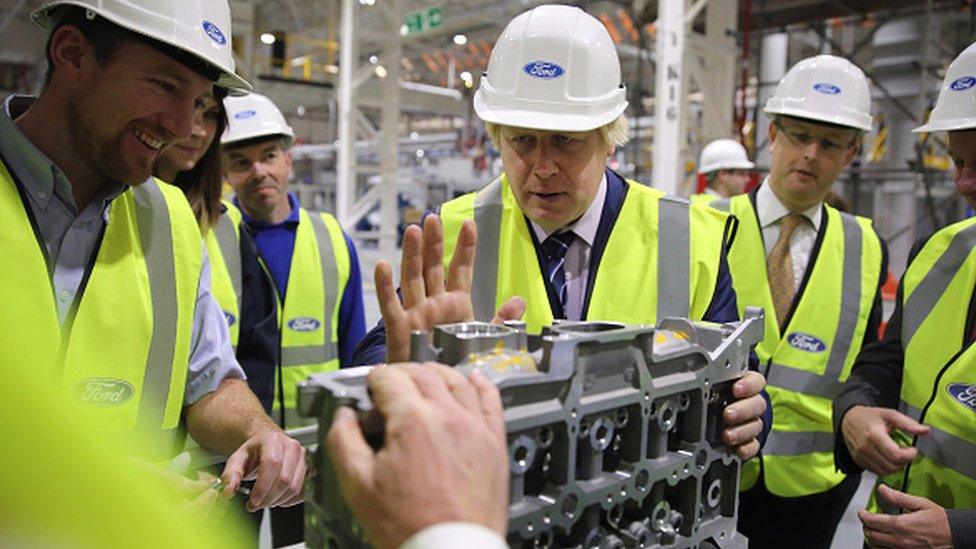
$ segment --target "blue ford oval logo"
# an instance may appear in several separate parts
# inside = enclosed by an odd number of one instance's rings
[[[523,66],[523,71],[530,76],[542,79],[553,79],[561,77],[566,72],[561,66],[553,62],[543,61],[533,61]]]
[[[224,316],[228,326],[229,327],[234,325],[236,321],[236,317],[234,315],[227,311],[223,311]]]
[[[287,327],[292,330],[300,332],[310,332],[318,329],[321,324],[319,320],[309,317],[297,317],[292,319],[287,323]]]
[[[836,95],[841,93],[841,88],[829,83],[816,83],[813,87],[814,90],[818,92],[830,95]]]
[[[202,20],[202,27],[205,33],[216,43],[220,45],[226,45],[227,41],[226,37],[222,31],[213,23],[207,20]]]
[[[812,335],[800,332],[795,332],[788,335],[787,342],[793,347],[806,352],[815,353],[823,352],[827,346],[822,340]]]
[[[953,81],[949,86],[951,90],[958,91],[963,91],[972,88],[976,83],[976,77],[972,76],[963,76]]]
[[[947,386],[947,392],[959,403],[973,411],[976,412],[976,385],[963,383],[952,383]]]
[[[242,120],[247,119],[253,117],[257,114],[255,110],[248,110],[237,112],[239,113],[234,114],[234,118],[238,120]]]

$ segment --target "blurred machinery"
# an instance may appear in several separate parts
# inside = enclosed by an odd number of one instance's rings
[[[467,372],[478,369],[499,387],[505,409],[511,472],[511,495],[507,541],[511,547],[690,547],[745,548],[747,540],[735,531],[740,460],[726,450],[721,440],[722,411],[731,399],[731,384],[746,372],[750,348],[763,338],[762,310],[749,308],[744,321],[727,325],[666,318],[656,327],[599,322],[561,322],[539,336],[527,336],[520,323],[497,325],[474,322],[437,326],[432,333],[414,332],[411,357],[418,361],[436,360]],[[310,548],[367,546],[342,497],[324,447],[308,455],[311,462],[306,488],[306,542]],[[383,426],[371,403],[365,383],[368,367],[312,375],[299,389],[299,407],[302,414],[319,419],[320,433],[327,430],[337,406],[351,406],[359,413],[366,437],[377,447],[382,444]]]

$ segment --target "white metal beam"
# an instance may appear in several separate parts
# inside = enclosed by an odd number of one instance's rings
[[[658,25],[656,45],[657,61],[655,75],[655,130],[654,137],[652,182],[653,186],[669,194],[675,194],[683,179],[683,167],[680,162],[681,132],[681,120],[682,104],[684,100],[683,79],[683,62],[685,35],[684,22],[685,0],[658,0]]]

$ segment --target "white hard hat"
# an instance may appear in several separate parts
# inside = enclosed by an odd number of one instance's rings
[[[231,17],[227,0],[155,0],[151,2],[126,0],[56,0],[32,11],[31,19],[44,30],[50,32],[56,22],[56,17],[52,17],[53,9],[62,6],[75,6],[85,9],[88,18],[92,19],[96,14],[125,29],[189,53],[220,72],[216,85],[232,91],[247,91],[252,88],[247,82],[236,74],[231,42]]]
[[[576,7],[563,5],[544,5],[520,14],[508,24],[497,41],[491,55],[486,73],[482,75],[474,100],[475,111],[483,121],[509,126],[555,131],[589,131],[613,121],[623,113],[627,105],[625,88],[621,81],[619,58],[612,39],[600,21]]]
[[[949,66],[935,106],[931,113],[927,123],[914,129],[913,132],[928,132],[962,130],[976,128],[976,42],[962,51]]]
[[[261,137],[283,136],[290,141],[294,136],[293,130],[287,123],[281,112],[268,97],[255,93],[239,97],[229,97],[224,100],[224,106],[227,113],[228,123],[227,127],[221,138],[221,145],[225,145]]]
[[[800,61],[791,68],[779,83],[774,93],[767,102],[764,112],[768,114],[778,114],[828,123],[868,131],[872,129],[871,102],[869,86],[864,73],[847,59],[830,55],[817,55]]]
[[[754,165],[748,158],[747,151],[739,142],[731,139],[719,139],[713,141],[703,148],[701,152],[697,173],[704,174],[721,169],[753,169]]]

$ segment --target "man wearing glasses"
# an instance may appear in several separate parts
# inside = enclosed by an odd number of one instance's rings
[[[871,129],[870,92],[863,72],[844,58],[822,55],[800,61],[787,73],[764,108],[772,120],[769,127],[770,173],[759,188],[751,193],[712,203],[735,214],[742,222],[728,258],[740,306],[763,306],[766,312],[766,336],[756,349],[768,382],[774,413],[772,429],[760,458],[744,464],[739,529],[750,539],[751,547],[777,547],[787,538],[798,547],[828,548],[840,518],[858,486],[859,475],[846,476],[834,468],[831,402],[846,379],[861,346],[876,340],[881,317],[880,287],[887,269],[887,250],[868,219],[842,213],[823,202],[834,182],[859,152],[863,134]]]

